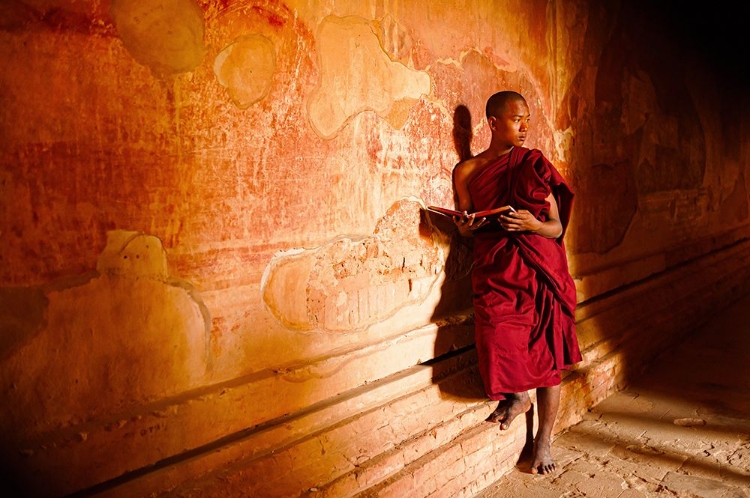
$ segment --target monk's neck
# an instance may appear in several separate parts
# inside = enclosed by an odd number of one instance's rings
[[[513,148],[513,146],[492,146],[487,149],[490,157],[498,158],[509,153]]]

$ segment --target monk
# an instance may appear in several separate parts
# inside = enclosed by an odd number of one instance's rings
[[[531,460],[531,473],[548,474],[557,470],[551,454],[551,436],[559,405],[561,372],[581,360],[575,327],[576,290],[569,269],[563,239],[569,219],[573,193],[557,170],[541,151],[523,147],[529,129],[530,115],[526,100],[518,92],[504,91],[491,96],[486,103],[486,118],[491,131],[491,142],[486,150],[457,164],[452,173],[456,207],[464,215],[453,218],[461,235],[474,237],[472,279],[476,346],[480,371],[487,396],[499,404],[486,420],[498,423],[502,431],[508,429],[515,418],[532,407],[528,390],[536,389],[539,425],[535,438]],[[505,207],[499,217],[478,218],[468,213]]]

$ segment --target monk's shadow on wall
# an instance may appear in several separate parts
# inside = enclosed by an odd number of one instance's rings
[[[433,358],[430,363],[433,369],[433,382],[439,386],[441,394],[447,397],[478,400],[486,399],[479,374],[474,343],[474,333],[471,280],[470,276],[473,246],[472,239],[461,237],[453,221],[448,217],[427,211],[423,211],[423,225],[428,227],[450,248],[445,264],[445,278],[441,290],[441,297],[432,314],[432,321],[438,325]],[[459,162],[472,157],[471,150],[472,133],[471,114],[467,106],[459,105],[454,111],[453,139]]]

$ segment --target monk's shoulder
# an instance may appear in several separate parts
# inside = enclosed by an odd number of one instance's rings
[[[541,176],[545,177],[550,174],[550,170],[554,168],[553,164],[551,162],[540,149],[527,149],[524,151],[522,162],[523,162],[531,166],[535,173]]]
[[[460,162],[454,168],[454,175],[458,178],[468,178],[483,167],[489,162],[489,157],[484,152]]]

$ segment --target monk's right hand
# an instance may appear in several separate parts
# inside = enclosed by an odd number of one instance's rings
[[[470,215],[464,210],[462,217],[454,216],[454,222],[462,236],[467,236],[472,235],[472,232],[484,226],[487,222],[487,217],[476,219],[474,215]]]

